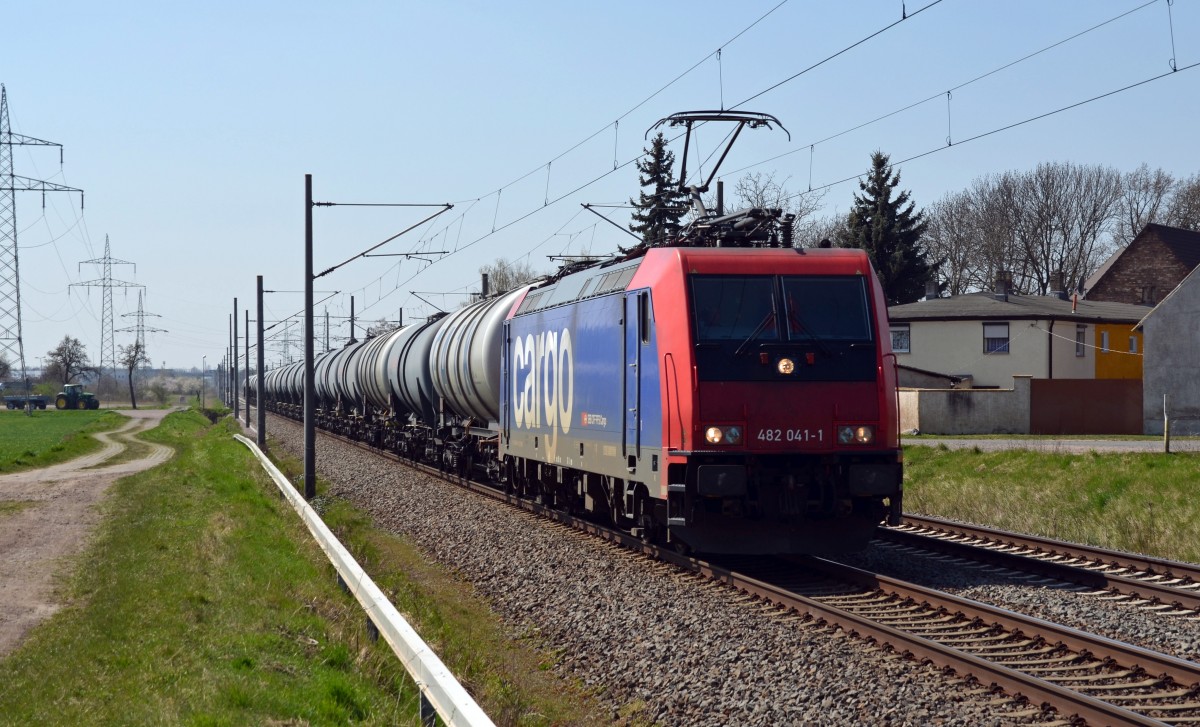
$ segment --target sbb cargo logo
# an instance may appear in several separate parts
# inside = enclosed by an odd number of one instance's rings
[[[533,430],[548,427],[552,433],[547,447],[552,454],[557,444],[558,430],[565,434],[569,433],[573,419],[574,387],[574,368],[572,339],[568,328],[559,332],[549,331],[516,339],[513,346],[512,407],[516,427]]]

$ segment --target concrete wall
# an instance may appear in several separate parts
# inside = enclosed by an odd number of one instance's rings
[[[1200,277],[1193,271],[1143,322],[1145,347],[1143,397],[1144,433],[1159,435],[1163,433],[1163,395],[1167,395],[1172,435],[1200,435]]]
[[[1013,389],[966,390],[922,389],[900,391],[900,415],[902,432],[916,430],[925,434],[1028,434],[1030,425],[1031,376],[1015,376]]]

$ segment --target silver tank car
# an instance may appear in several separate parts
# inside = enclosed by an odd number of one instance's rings
[[[403,405],[406,411],[414,413],[422,423],[431,426],[436,425],[437,395],[433,388],[430,359],[433,341],[441,325],[447,318],[444,317],[405,327],[386,351],[386,361],[384,365],[387,373],[390,391]]]
[[[384,410],[390,407],[390,389],[387,366],[389,349],[402,334],[404,329],[397,329],[369,339],[364,351],[358,358],[358,374],[365,401],[375,409]]]
[[[434,388],[453,412],[461,416],[474,418],[484,424],[495,422],[499,419],[500,387],[500,363],[503,352],[503,323],[513,305],[531,286],[523,286],[497,298],[483,301],[455,312],[447,317],[434,338],[431,363]]]
[[[318,402],[326,402],[331,406],[334,402],[335,398],[327,382],[328,373],[330,365],[336,352],[330,351],[317,355],[314,360],[314,380],[315,390]]]
[[[332,364],[336,393],[345,408],[357,408],[361,399],[361,389],[355,360],[365,347],[366,341],[358,341],[345,347],[342,353]]]

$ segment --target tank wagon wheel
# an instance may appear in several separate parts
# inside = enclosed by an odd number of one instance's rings
[[[68,408],[69,401],[66,396],[61,395],[56,398],[55,403],[56,408],[60,410],[64,410]]]

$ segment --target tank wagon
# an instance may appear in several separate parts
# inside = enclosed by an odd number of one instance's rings
[[[561,271],[558,275],[324,355],[317,362],[318,424],[464,476],[470,474],[556,507],[615,523],[647,539],[708,553],[807,553],[861,548],[884,517],[900,517],[902,485],[895,369],[883,292],[865,251],[791,247],[790,222],[777,210],[708,213],[701,208],[696,221],[670,244],[640,246],[613,261]],[[303,365],[294,364],[266,373],[267,408],[297,418],[301,415]],[[679,123],[728,116],[729,111],[679,114]],[[735,113],[743,124],[778,122],[764,115]],[[695,205],[703,188],[689,188]]]

